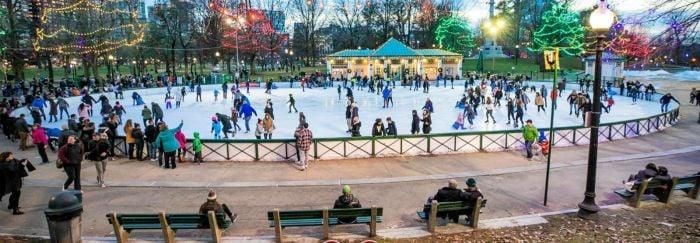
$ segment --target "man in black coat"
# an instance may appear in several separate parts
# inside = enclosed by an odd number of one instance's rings
[[[228,133],[232,133],[232,136],[234,136],[233,132],[230,130],[232,129],[231,120],[229,116],[223,114],[217,113],[216,114],[216,115],[218,119],[222,124],[222,129],[224,136],[224,138],[228,138]]]
[[[156,161],[156,152],[153,144],[158,136],[159,132],[158,128],[154,125],[154,121],[153,119],[149,119],[145,131],[145,140],[147,148],[148,157],[150,157],[152,161]]]
[[[452,179],[448,181],[448,186],[441,189],[436,193],[433,199],[439,202],[451,202],[460,201],[464,198],[462,190],[458,189],[458,184],[456,180]],[[458,218],[459,214],[454,214],[438,213],[437,216],[443,218],[449,217],[454,223],[458,222]]]
[[[22,182],[22,178],[28,176],[25,167],[27,160],[16,160],[11,152],[3,152],[0,156],[0,199],[7,193],[11,193],[8,205],[8,209],[13,210],[13,215],[25,214],[19,210],[19,199],[21,194]]]

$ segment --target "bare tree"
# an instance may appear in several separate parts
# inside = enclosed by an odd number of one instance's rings
[[[305,61],[306,66],[315,66],[317,55],[317,45],[318,43],[317,34],[318,29],[323,26],[326,20],[324,13],[325,7],[326,5],[325,0],[290,0],[290,7],[292,10],[295,18],[303,25],[301,31],[303,40],[293,40],[296,42],[303,42]]]
[[[334,18],[333,23],[337,24],[341,29],[342,33],[341,44],[341,48],[355,48],[359,43],[360,37],[359,33],[362,17],[362,13],[364,6],[364,1],[360,0],[336,0],[333,7],[334,13]]]

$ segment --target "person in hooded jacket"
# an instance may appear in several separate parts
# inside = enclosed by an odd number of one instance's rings
[[[49,163],[49,160],[46,153],[46,148],[48,148],[48,139],[46,134],[43,128],[38,124],[34,124],[33,126],[32,137],[33,142],[37,148],[37,150],[42,160],[41,164],[45,164]]]
[[[386,135],[385,127],[380,118],[377,118],[374,123],[372,129],[372,136],[382,136]]]
[[[418,115],[416,110],[412,110],[412,117],[411,134],[419,134],[420,132],[420,119]]]
[[[344,185],[342,191],[342,195],[335,200],[333,208],[335,209],[354,208],[363,208],[358,198],[354,196],[349,185]],[[342,217],[337,220],[342,223],[353,223],[356,219],[356,217]]]
[[[146,106],[148,105],[144,105],[144,107],[142,111],[142,116],[143,124],[147,124],[147,121],[151,119],[152,117],[152,111]]]
[[[147,148],[147,152],[148,156],[146,156],[152,160],[150,161],[156,161],[156,154],[157,156],[156,148],[154,143],[157,137],[158,137],[159,131],[157,127],[155,125],[153,119],[149,119],[148,121],[148,125],[146,126],[144,136],[145,134],[145,140]]]
[[[272,139],[272,133],[275,129],[276,128],[274,124],[274,122],[269,113],[266,113],[264,118],[263,120],[264,134],[264,138],[267,139]]]
[[[180,146],[179,142],[175,137],[175,133],[181,130],[183,124],[182,120],[178,127],[172,129],[168,129],[168,126],[165,124],[160,125],[159,128],[160,132],[157,137],[155,143],[155,148],[162,148],[164,155],[163,165],[165,169],[176,168],[175,158],[176,152]]]
[[[645,168],[639,171],[635,174],[630,175],[627,181],[623,181],[624,186],[628,191],[632,192],[636,191],[641,184],[643,180],[648,180],[657,176],[658,170],[657,166],[653,163],[648,163]]]
[[[221,134],[222,128],[221,124],[218,119],[217,116],[213,116],[212,119],[212,124],[211,133],[213,133],[215,139],[221,139]]]
[[[152,114],[154,118],[154,121],[155,123],[164,122],[163,119],[163,112],[162,108],[157,104],[158,103],[152,102]]]
[[[397,136],[397,130],[394,121],[390,118],[392,117],[386,117],[387,127],[385,131],[385,134],[389,136]]]
[[[192,144],[192,148],[194,152],[194,160],[193,162],[198,165],[199,164],[204,162],[202,159],[202,148],[203,146],[199,136],[200,136],[199,132],[194,132],[193,135],[194,138]]]
[[[186,138],[185,134],[181,131],[177,131],[175,134],[175,138],[176,138],[179,144],[179,148],[177,151],[178,162],[182,162],[185,160],[183,159],[186,155]]]

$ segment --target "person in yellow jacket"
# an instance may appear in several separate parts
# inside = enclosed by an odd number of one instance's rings
[[[273,120],[270,115],[269,113],[265,113],[265,116],[263,120],[264,135],[264,139],[272,139],[272,133],[276,127],[275,126]]]
[[[123,129],[125,134],[126,140],[127,145],[128,143],[128,156],[130,160],[134,160],[134,150],[136,141],[132,135],[133,125],[132,120],[128,119],[125,124]]]

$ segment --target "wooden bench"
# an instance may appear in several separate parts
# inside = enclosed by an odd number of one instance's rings
[[[436,228],[437,220],[437,213],[456,213],[460,215],[466,215],[466,210],[473,209],[472,214],[469,218],[470,218],[469,226],[473,228],[478,228],[478,224],[480,213],[480,209],[486,206],[487,199],[483,199],[479,198],[473,203],[459,201],[457,202],[446,202],[438,203],[435,199],[429,204],[424,205],[423,211],[418,211],[417,214],[420,218],[427,221],[427,227],[429,232],[434,233]],[[427,211],[429,215],[425,215]]]
[[[128,242],[128,238],[131,231],[136,230],[162,230],[166,243],[175,242],[175,231],[182,229],[211,229],[213,242],[221,242],[221,235],[222,231],[229,228],[234,223],[227,219],[225,214],[211,211],[206,215],[192,213],[168,214],[161,212],[154,214],[119,214],[112,212],[106,215],[108,219],[109,223],[113,225],[115,234],[118,242],[123,243]]]
[[[667,204],[669,203],[673,191],[680,190],[687,191],[688,196],[693,199],[697,199],[698,189],[700,186],[700,175],[692,175],[679,178],[680,177],[673,177],[668,187],[674,190],[666,190],[664,194],[658,194],[656,195],[660,202]],[[641,199],[642,199],[644,194],[650,194],[648,190],[660,189],[665,185],[657,180],[654,179],[650,180],[644,180],[634,192],[629,191],[626,189],[618,189],[613,192],[626,199],[629,205],[634,208],[639,207]]]
[[[267,216],[269,223],[269,227],[275,227],[276,242],[282,242],[283,238],[282,233],[282,229],[286,227],[323,226],[323,239],[329,239],[330,225],[353,224],[368,224],[370,228],[370,237],[376,237],[377,223],[381,223],[383,211],[381,207],[374,207],[368,208],[330,209],[316,210],[303,210],[281,211],[278,208],[268,212]],[[340,218],[349,218],[357,218],[351,223],[344,223],[337,220]]]

